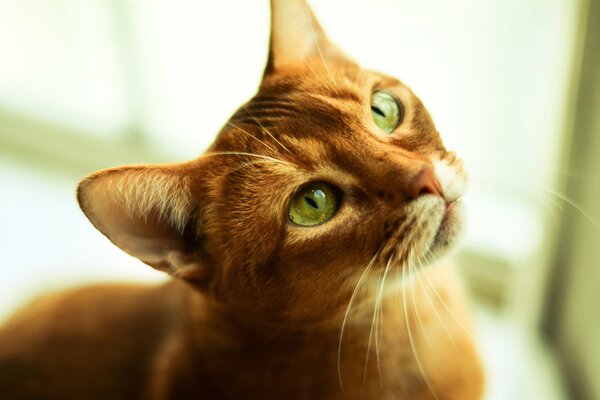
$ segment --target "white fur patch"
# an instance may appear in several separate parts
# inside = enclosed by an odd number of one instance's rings
[[[435,170],[435,175],[442,188],[447,201],[455,201],[461,198],[466,193],[467,181],[466,176],[459,163],[453,165],[445,160],[437,160],[433,162]]]

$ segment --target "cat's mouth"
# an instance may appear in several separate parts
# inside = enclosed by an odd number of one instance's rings
[[[427,195],[408,204],[402,213],[402,217],[395,225],[394,232],[383,246],[380,256],[384,266],[391,260],[400,265],[425,266],[434,262],[456,243],[462,228],[462,203],[455,200],[447,201],[439,196]]]
[[[446,201],[445,208],[445,217],[448,215],[459,201],[460,200],[453,200],[451,201]]]
[[[438,197],[424,198],[412,207],[411,213],[415,221],[413,233],[409,233],[405,239],[412,241],[409,245],[410,249],[410,258],[417,259],[420,264],[427,265],[432,263],[440,257],[458,241],[463,225],[463,204],[458,200],[447,201]]]

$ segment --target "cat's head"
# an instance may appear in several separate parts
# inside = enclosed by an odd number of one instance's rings
[[[272,0],[272,26],[269,58],[259,92],[233,115],[208,151],[198,159],[180,164],[120,167],[98,172],[81,181],[78,193],[80,205],[91,222],[116,245],[151,266],[188,281],[223,304],[275,320],[319,321],[341,313],[361,276],[380,275],[385,268],[399,269],[428,264],[455,241],[461,225],[459,200],[464,191],[465,177],[460,160],[446,150],[426,109],[409,88],[390,76],[360,68],[329,41],[303,0]]]

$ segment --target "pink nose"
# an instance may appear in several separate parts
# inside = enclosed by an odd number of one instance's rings
[[[443,197],[443,193],[439,183],[435,175],[433,165],[424,165],[416,175],[410,179],[406,188],[406,193],[409,199],[413,200],[423,195],[435,195]]]

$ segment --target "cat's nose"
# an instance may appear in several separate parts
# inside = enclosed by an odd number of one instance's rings
[[[409,200],[414,200],[421,196],[430,194],[431,195],[435,195],[443,197],[443,193],[440,185],[435,175],[435,171],[432,165],[428,164],[423,166],[407,183],[405,190]]]

